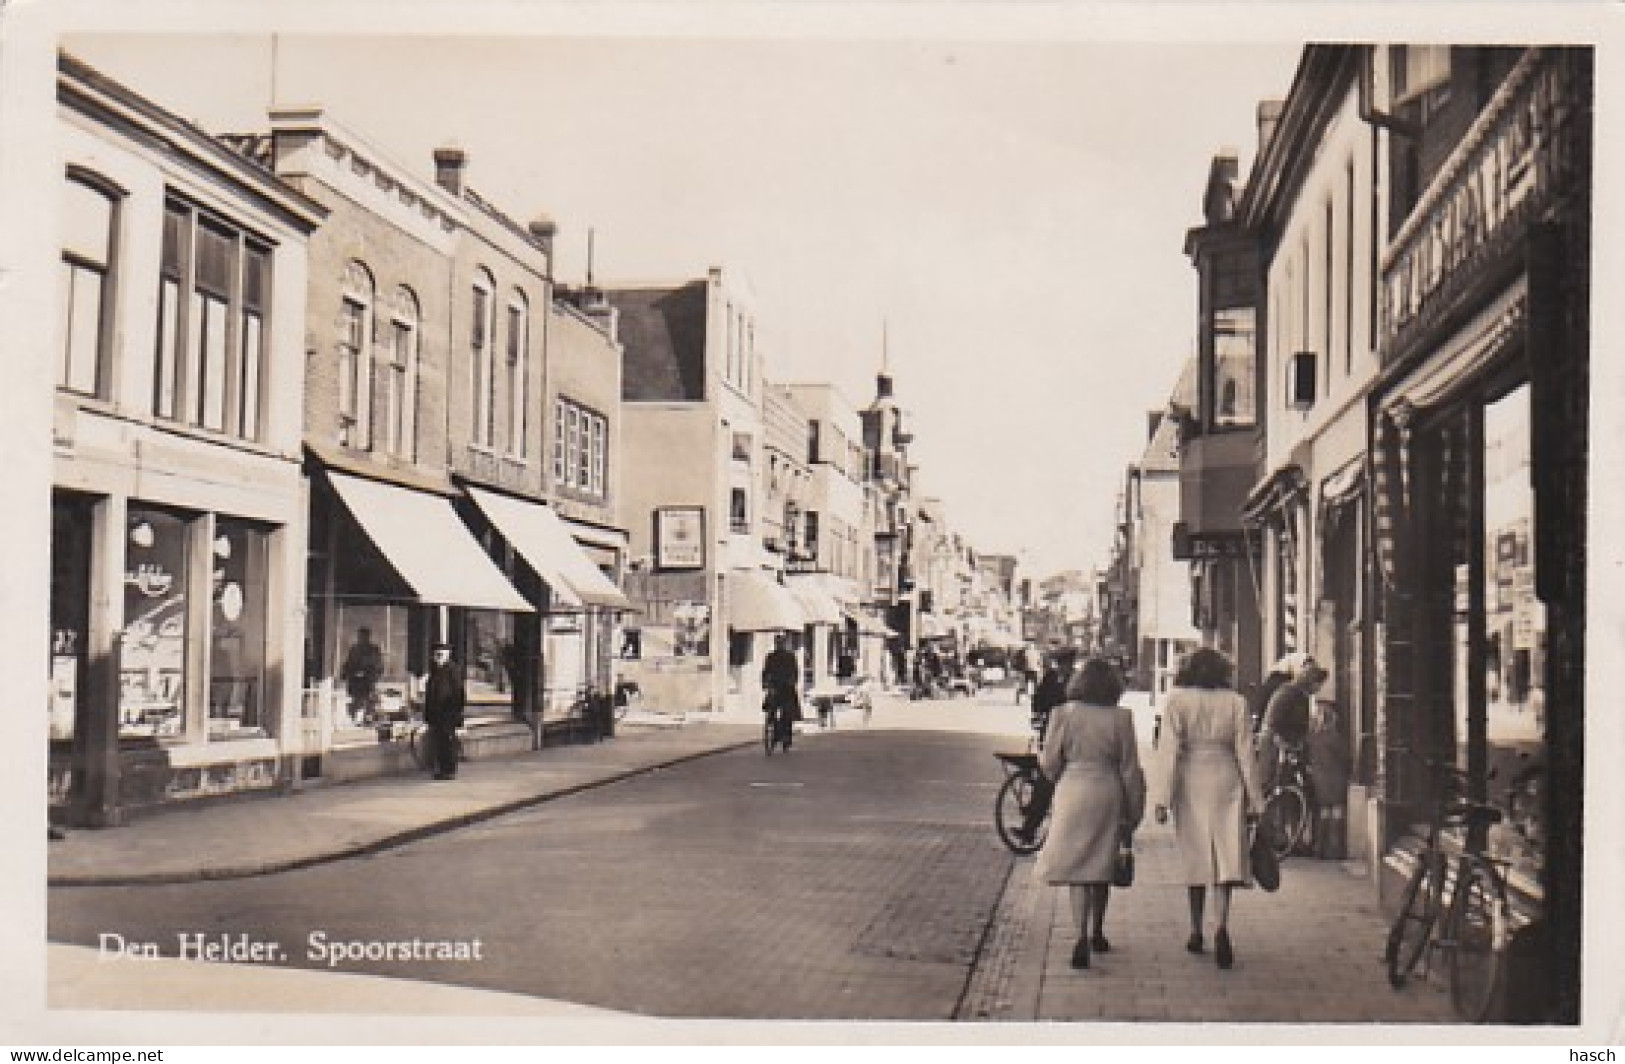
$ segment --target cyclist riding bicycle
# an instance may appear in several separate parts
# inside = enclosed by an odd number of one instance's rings
[[[1327,679],[1327,673],[1311,656],[1294,654],[1282,659],[1273,670],[1289,677],[1273,694],[1265,708],[1258,736],[1258,776],[1265,795],[1284,778],[1284,774],[1302,763],[1302,749],[1309,732],[1314,694]]]
[[[787,636],[781,633],[775,636],[775,648],[767,655],[762,669],[761,680],[764,691],[763,712],[777,714],[777,723],[783,747],[789,749],[793,733],[793,723],[802,719],[798,691],[802,670],[793,650],[789,649]]]

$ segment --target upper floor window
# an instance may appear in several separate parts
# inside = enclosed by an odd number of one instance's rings
[[[473,443],[487,447],[492,446],[494,437],[495,403],[495,379],[493,346],[495,327],[494,283],[489,274],[482,270],[475,277],[472,293],[471,360],[472,410],[473,421],[472,432]]]
[[[739,487],[733,487],[730,492],[730,531],[735,534],[748,534],[750,530],[748,499],[746,489]]]
[[[157,416],[249,439],[257,439],[260,433],[268,339],[266,321],[270,291],[271,247],[231,224],[184,201],[170,200],[166,205],[162,242],[154,403]]]
[[[383,405],[381,441],[383,449],[393,455],[410,461],[416,458],[416,430],[418,395],[419,342],[421,325],[419,303],[414,293],[406,287],[396,288],[390,309],[390,332],[387,351],[388,357],[379,367],[385,379],[378,391]]]
[[[526,453],[527,406],[528,392],[528,305],[524,293],[516,289],[512,294],[507,308],[506,365],[508,406],[507,421],[507,444],[510,455],[522,459]]]
[[[111,276],[117,201],[110,191],[70,172],[63,186],[62,219],[62,311],[59,323],[63,335],[57,386],[87,395],[105,397],[108,368],[108,321],[112,299]]]
[[[372,367],[374,282],[372,274],[363,263],[353,260],[347,264],[342,282],[338,345],[339,443],[365,448],[371,444]]]
[[[553,468],[555,485],[603,499],[607,491],[608,447],[607,420],[603,415],[564,398],[559,398],[555,403]]]

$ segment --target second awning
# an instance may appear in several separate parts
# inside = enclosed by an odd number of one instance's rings
[[[343,502],[370,539],[422,602],[512,612],[533,612],[533,607],[517,592],[458,517],[450,502],[441,496],[328,471],[327,476]]]
[[[590,606],[619,610],[633,610],[630,601],[585,553],[550,507],[517,499],[470,486],[465,489],[479,508],[553,590],[556,606],[569,610]]]
[[[733,586],[727,624],[737,631],[801,630],[806,620],[794,596],[770,574],[754,570],[737,570],[728,572],[728,582]]]

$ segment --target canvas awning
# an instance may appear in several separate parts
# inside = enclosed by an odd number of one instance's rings
[[[839,602],[821,585],[816,576],[788,576],[786,585],[800,607],[807,624],[840,625],[843,621],[843,612]]]
[[[896,634],[891,628],[878,619],[860,611],[852,609],[847,609],[843,611],[847,619],[853,623],[861,634],[885,638]]]
[[[738,631],[800,630],[807,621],[798,602],[788,589],[766,572],[751,570],[738,570],[728,572],[727,581],[731,588],[731,599],[727,621],[728,626]]]
[[[373,543],[421,601],[428,603],[515,612],[532,612],[534,608],[508,581],[504,574],[483,550],[445,497],[329,471],[327,476],[341,500]]]
[[[479,508],[552,589],[556,606],[568,611],[591,607],[629,611],[634,608],[621,590],[603,573],[571,535],[555,511],[545,506],[469,486],[465,489]]]

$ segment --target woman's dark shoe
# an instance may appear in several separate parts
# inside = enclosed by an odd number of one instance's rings
[[[1216,936],[1216,960],[1218,968],[1227,970],[1232,967],[1234,959],[1232,945],[1226,929],[1220,929]]]
[[[1071,966],[1076,969],[1087,969],[1090,964],[1090,940],[1086,937],[1080,937],[1075,945],[1071,958]]]
[[[1090,945],[1093,951],[1097,953],[1105,953],[1110,952],[1111,946],[1106,937],[1100,933],[1096,933],[1090,937]]]
[[[1188,952],[1195,954],[1200,954],[1204,952],[1203,937],[1200,932],[1192,932],[1186,943],[1186,948]]]

